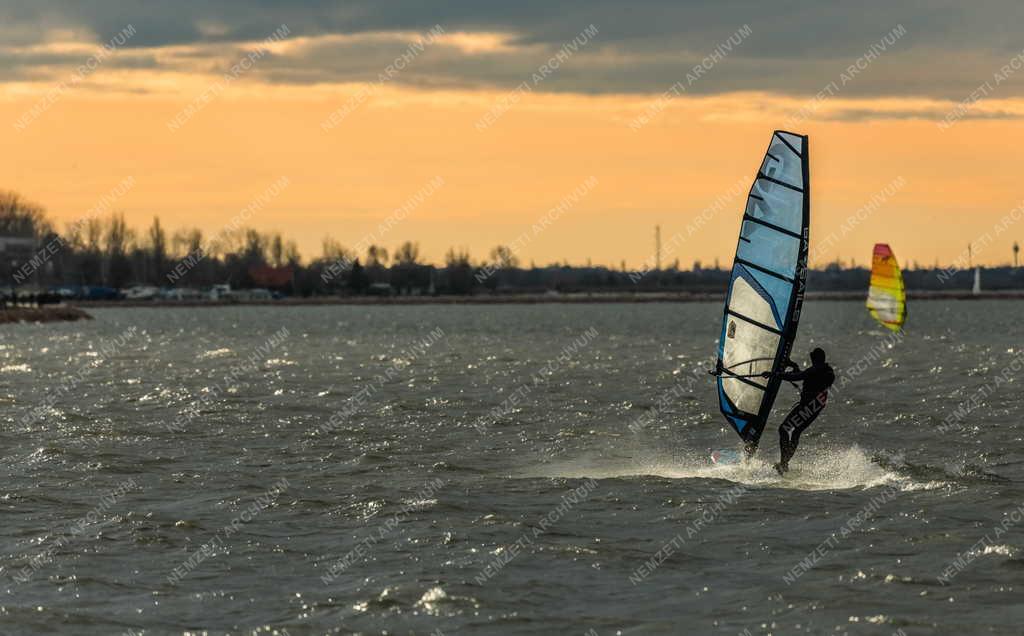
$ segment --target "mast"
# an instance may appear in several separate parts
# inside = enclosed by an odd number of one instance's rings
[[[660,225],[656,225],[655,229],[656,257],[656,271],[661,271],[661,244]]]

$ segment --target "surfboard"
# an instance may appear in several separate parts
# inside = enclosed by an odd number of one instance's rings
[[[711,463],[718,465],[732,465],[739,464],[742,460],[742,453],[735,450],[725,449],[711,451],[710,458]]]
[[[808,137],[784,131],[775,131],[748,195],[741,222],[738,243],[725,302],[715,371],[720,410],[750,452],[756,449],[781,384],[779,376],[762,378],[764,372],[780,373],[789,357],[797,332],[805,288],[810,216],[809,144]]]

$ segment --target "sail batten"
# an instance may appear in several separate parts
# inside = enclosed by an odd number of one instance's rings
[[[886,244],[880,243],[875,245],[873,252],[871,277],[867,305],[872,316],[881,324],[892,331],[897,332],[904,326],[907,313],[905,288],[901,272],[892,249]]]
[[[763,371],[779,372],[788,358],[795,338],[804,294],[809,228],[809,177],[807,136],[776,130],[750,190],[741,221],[740,233],[726,300],[718,350],[718,389],[720,408],[727,420],[748,446],[757,446],[781,383],[779,377],[761,378]]]

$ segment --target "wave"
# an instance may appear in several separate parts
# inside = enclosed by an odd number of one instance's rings
[[[717,479],[753,486],[815,491],[826,490],[859,489],[892,486],[904,490],[932,489],[944,486],[941,482],[918,483],[896,471],[893,466],[884,466],[874,460],[870,454],[856,445],[848,448],[800,450],[791,465],[791,470],[783,478],[773,469],[772,462],[756,457],[733,465],[713,465],[707,452],[683,451],[681,456],[669,457],[598,458],[567,460],[548,464],[528,476],[556,478],[589,478],[600,479],[642,477],[658,477],[670,479]]]

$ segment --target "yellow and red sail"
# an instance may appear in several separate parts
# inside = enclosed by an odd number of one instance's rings
[[[872,316],[888,329],[897,332],[904,326],[907,313],[905,288],[901,272],[891,248],[886,244],[878,243],[874,248],[869,292],[867,306]]]

